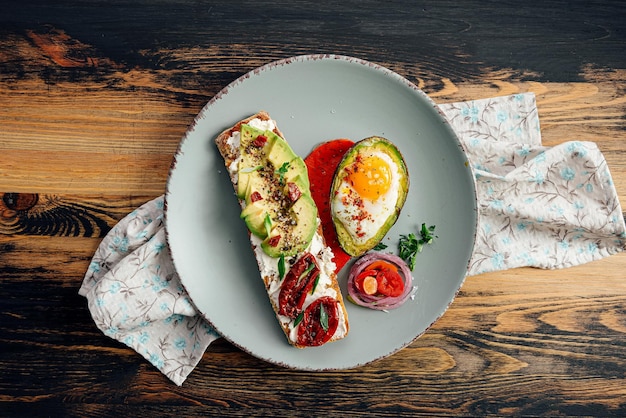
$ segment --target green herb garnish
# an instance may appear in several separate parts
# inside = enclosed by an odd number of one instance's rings
[[[428,228],[424,222],[421,227],[420,234],[421,238],[419,240],[414,233],[410,233],[407,235],[401,235],[399,242],[399,255],[407,264],[411,271],[415,268],[416,257],[417,253],[423,250],[424,245],[432,243],[437,236],[433,234],[435,228],[434,224]]]
[[[320,304],[320,323],[324,331],[328,331],[329,327],[328,320],[328,314],[325,309],[323,304]]]
[[[416,255],[418,251],[418,241],[414,233],[410,233],[407,235],[401,235],[399,241],[399,255],[407,264],[410,269],[413,270],[415,265],[415,261]]]
[[[312,294],[314,293],[317,286],[319,282],[320,276],[319,274],[318,274],[315,279],[310,293]]]
[[[386,249],[388,246],[385,244],[381,242],[380,242],[375,246],[374,245],[373,250],[378,251],[380,251]]]
[[[435,225],[433,225],[427,228],[425,223],[423,223],[421,229],[420,233],[424,244],[431,244],[434,238],[437,238],[437,236],[432,234],[435,230]]]
[[[266,213],[266,215],[264,219],[264,225],[266,232],[267,236],[270,236],[272,224],[272,221],[269,213]]]
[[[304,311],[303,311],[295,318],[294,323],[294,327],[296,327],[302,320],[304,315]]]
[[[254,167],[247,167],[240,170],[241,173],[249,173],[260,170],[260,169],[264,167],[262,165],[258,165]]]
[[[300,276],[300,278],[305,277],[315,268],[315,264],[313,263],[312,262],[307,268]]]
[[[275,171],[279,174],[279,180],[281,184],[283,184],[285,175],[287,172],[289,168],[289,162],[284,162],[278,170]]]
[[[285,274],[285,259],[284,254],[281,254],[279,259],[278,262],[278,267],[279,279],[281,280],[284,278]]]

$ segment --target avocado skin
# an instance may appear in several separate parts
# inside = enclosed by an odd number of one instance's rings
[[[334,178],[331,188],[331,202],[340,185],[342,180],[341,175],[345,168],[354,163],[359,152],[365,149],[375,148],[387,154],[396,164],[402,174],[400,181],[398,196],[394,206],[394,210],[390,214],[387,219],[374,236],[362,244],[356,243],[349,232],[341,221],[335,215],[331,205],[331,213],[333,222],[339,243],[343,250],[348,254],[354,257],[359,257],[376,246],[381,241],[397,220],[406,200],[409,188],[409,176],[407,167],[404,159],[400,151],[392,142],[385,138],[378,136],[372,136],[356,142],[345,154],[335,171]]]

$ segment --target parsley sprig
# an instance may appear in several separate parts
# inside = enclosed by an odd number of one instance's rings
[[[376,251],[381,251],[387,248],[387,245],[381,242],[380,242],[372,249]]]
[[[280,184],[284,184],[285,176],[285,175],[288,171],[289,170],[290,162],[287,161],[282,164],[281,167],[276,170],[276,174],[277,172],[279,176],[279,180]]]
[[[407,235],[401,235],[399,242],[399,255],[407,264],[411,271],[414,269],[416,260],[416,255],[423,250],[424,245],[431,244],[437,236],[433,234],[435,230],[435,226],[426,227],[426,223],[422,223],[421,229],[419,232],[420,236],[419,240],[414,233],[410,233]]]

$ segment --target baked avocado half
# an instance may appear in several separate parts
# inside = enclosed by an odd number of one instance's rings
[[[405,161],[400,151],[391,141],[382,137],[375,136],[358,141],[347,151],[335,172],[330,194],[331,213],[338,240],[345,252],[355,257],[359,256],[376,246],[395,223],[406,200],[409,188],[409,175]]]

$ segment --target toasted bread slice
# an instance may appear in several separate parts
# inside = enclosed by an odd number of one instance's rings
[[[317,217],[317,230],[309,247],[304,252],[282,259],[268,256],[261,247],[261,239],[248,230],[248,236],[272,307],[289,343],[299,348],[340,340],[348,334],[349,329],[348,316],[336,276],[332,250],[325,244],[320,221]],[[223,158],[235,191],[238,189],[238,164],[240,157],[240,133],[242,124],[249,124],[264,130],[270,130],[284,139],[283,135],[267,112],[262,111],[238,122],[218,135],[215,140],[218,149]],[[307,254],[312,254],[319,271],[319,277],[315,281],[314,288],[309,290],[301,307],[286,313],[284,299],[281,295],[292,269],[296,271],[296,265]],[[319,325],[325,325],[328,318],[322,319],[316,318],[319,322],[317,330],[309,328],[316,319],[312,312],[317,312],[317,316],[327,314],[323,308],[315,307],[314,302],[321,303],[320,297],[327,303],[332,298],[336,303],[336,318],[338,322],[335,332],[324,342],[314,342],[301,335],[303,334],[319,332]],[[242,210],[247,206],[244,198],[237,198]],[[308,319],[302,320],[303,315]],[[279,263],[286,267],[281,268]]]

